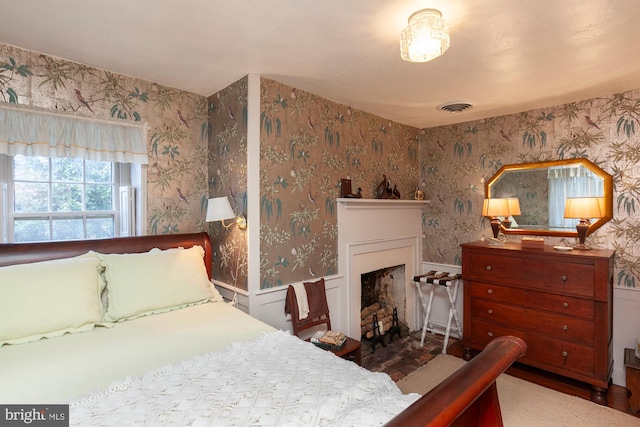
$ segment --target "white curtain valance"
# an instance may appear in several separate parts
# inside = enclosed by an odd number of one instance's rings
[[[54,157],[74,157],[88,160],[148,164],[147,145],[147,124],[118,123],[75,116],[71,116],[38,110],[32,110],[0,104],[0,153],[12,156],[18,155]]]
[[[594,173],[588,169],[580,165],[576,166],[565,166],[553,167],[549,168],[548,175],[548,179],[562,179],[575,178],[586,177],[591,178],[596,177]]]

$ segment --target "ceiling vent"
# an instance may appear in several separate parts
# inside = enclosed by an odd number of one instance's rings
[[[437,110],[446,112],[457,113],[467,110],[472,108],[472,104],[465,102],[447,102],[436,107]]]

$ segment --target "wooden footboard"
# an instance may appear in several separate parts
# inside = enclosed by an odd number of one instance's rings
[[[497,338],[490,342],[482,352],[405,410],[387,423],[385,427],[430,426],[502,426],[502,420],[495,381],[514,361],[526,353],[526,343],[518,337],[506,336]]]
[[[105,239],[31,243],[9,244],[0,244],[0,266],[29,263],[77,256],[85,253],[90,250],[103,253],[139,253],[148,251],[153,248],[166,249],[177,247],[189,248],[196,245],[202,246],[205,251],[204,259],[209,277],[211,277],[211,261],[212,249],[210,239],[206,232],[197,233],[164,235],[154,235]]]

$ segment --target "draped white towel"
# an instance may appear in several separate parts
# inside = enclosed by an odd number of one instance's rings
[[[298,307],[299,316],[299,320],[307,319],[309,312],[309,306],[308,299],[304,283],[295,283],[291,286],[293,286],[296,295],[296,299]]]

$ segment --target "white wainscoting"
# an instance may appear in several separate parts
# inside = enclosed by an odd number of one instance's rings
[[[624,364],[624,348],[633,348],[635,344],[635,337],[640,337],[640,290],[614,287],[613,294],[613,358],[614,362],[612,378],[613,383],[617,385],[626,386],[626,376]]]
[[[278,329],[292,331],[291,321],[287,320],[284,311],[287,290],[288,286],[279,286],[281,287],[261,290],[250,297],[258,303],[251,305],[258,310],[251,315]],[[325,276],[325,281],[327,301],[329,306],[332,326],[334,330],[343,330],[342,326],[347,323],[344,319],[347,311],[346,300],[341,297],[342,285],[345,277],[338,275]],[[247,293],[238,294],[239,308],[249,314],[249,297]],[[230,300],[233,296],[233,291],[223,288],[217,283],[219,290],[225,299]]]

